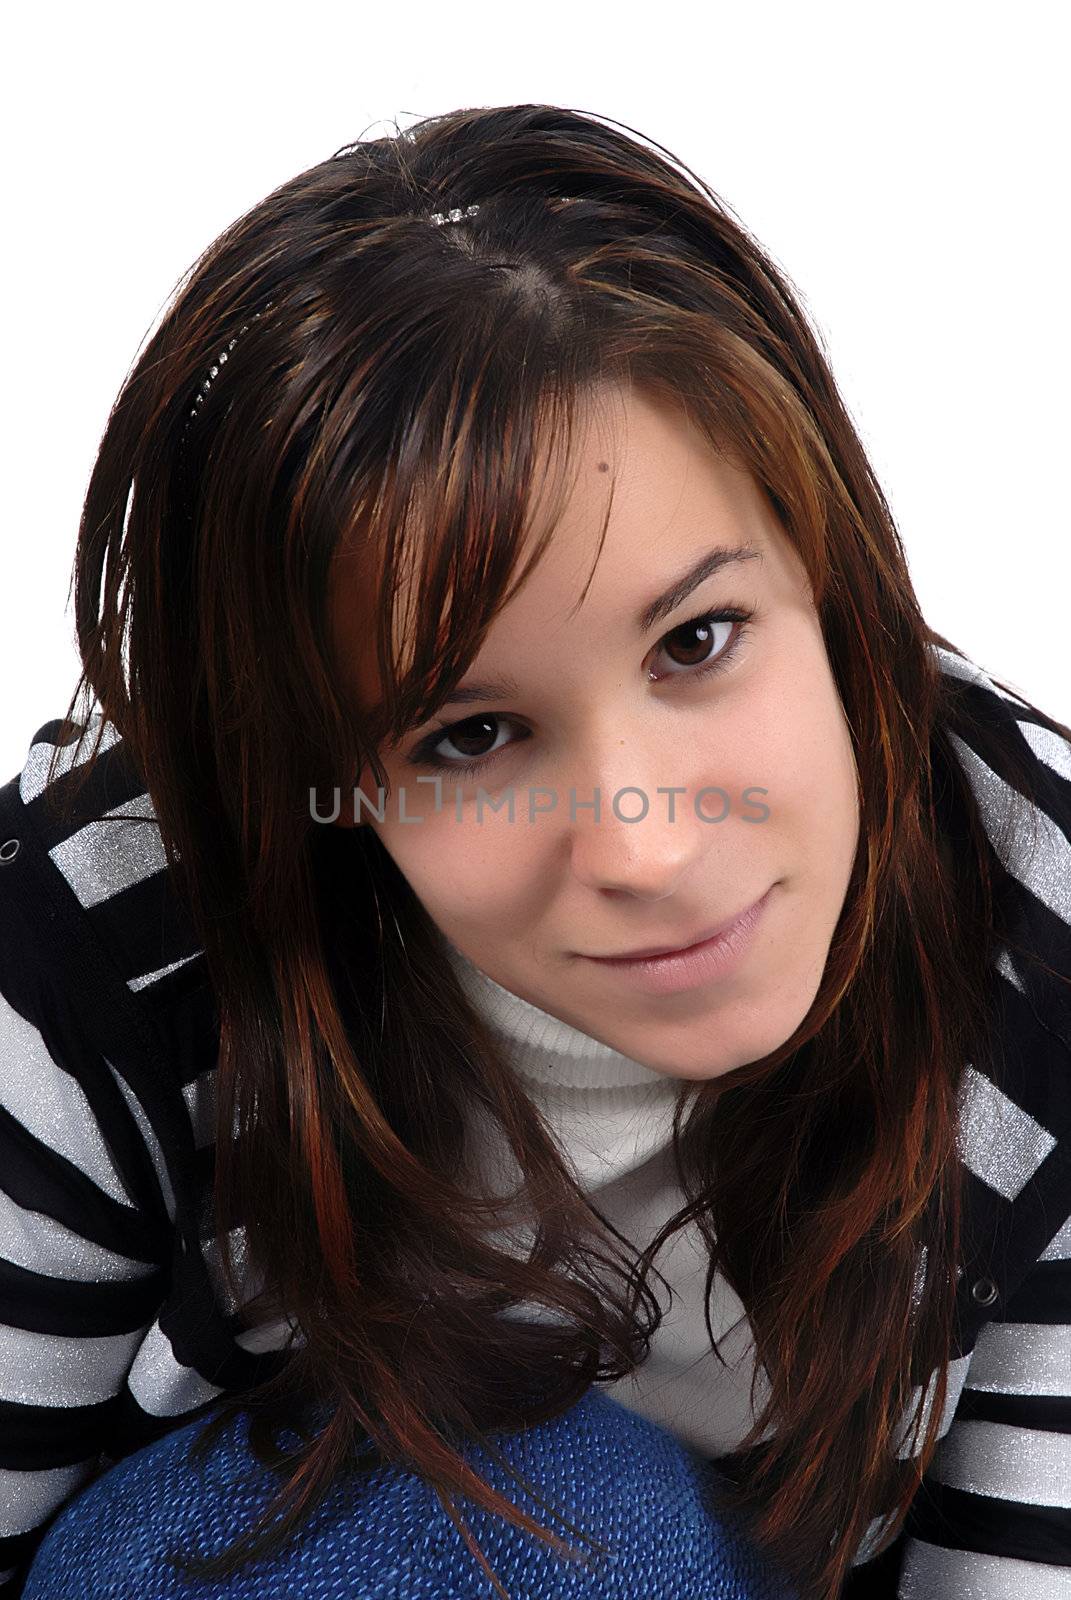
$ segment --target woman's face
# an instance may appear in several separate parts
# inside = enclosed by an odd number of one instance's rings
[[[713,1078],[769,1053],[797,1028],[815,997],[847,889],[858,840],[857,780],[852,745],[803,568],[751,477],[715,456],[693,423],[663,400],[631,390],[610,422],[592,412],[576,483],[549,549],[523,588],[499,614],[460,688],[509,678],[513,686],[450,705],[379,753],[392,785],[383,821],[361,810],[440,930],[463,955],[504,988],[660,1073],[691,1081]],[[768,893],[760,916],[729,967],[668,991],[590,958],[683,945],[724,924]],[[640,623],[652,603],[717,547],[746,549],[748,558],[727,562]],[[370,688],[367,662],[353,658],[353,612],[341,587],[334,596],[336,629],[363,692]],[[605,544],[584,602],[575,606],[592,562],[608,496],[607,458],[617,461],[618,477]],[[381,798],[368,771],[360,785],[372,806]],[[723,611],[752,614],[748,625],[712,618]],[[342,824],[353,819],[352,793],[342,792]]]

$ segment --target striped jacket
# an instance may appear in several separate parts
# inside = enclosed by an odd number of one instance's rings
[[[222,1283],[210,1209],[218,1019],[198,945],[172,885],[149,795],[110,724],[78,818],[60,829],[43,803],[47,770],[56,744],[64,749],[57,784],[75,760],[78,728],[57,719],[36,730],[22,770],[0,790],[0,1600],[13,1600],[51,1515],[105,1466],[181,1424],[225,1391],[255,1383],[285,1359],[286,1325],[248,1331]],[[968,1203],[941,1443],[900,1535],[887,1552],[874,1556],[880,1518],[871,1524],[843,1593],[868,1600],[1067,1600],[1071,1595],[1071,989],[1021,968],[1002,949],[993,962],[1004,1062],[999,1085],[968,1062],[963,1080],[960,1148]],[[989,731],[982,750],[953,738],[1016,909],[1015,935],[1071,977],[1071,745],[1021,700],[968,661],[941,648],[940,668],[956,677]],[[1028,756],[1041,802],[1008,837],[1000,833],[1013,794],[999,768],[1008,740]]]

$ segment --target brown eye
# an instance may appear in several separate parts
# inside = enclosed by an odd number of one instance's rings
[[[731,631],[732,623],[712,618],[702,618],[682,625],[666,636],[666,647],[669,651],[671,640],[675,659],[682,667],[694,667],[704,664],[711,656],[719,654],[725,639],[719,633],[720,629],[727,628]]]
[[[459,755],[471,759],[484,757],[493,749],[500,719],[492,715],[478,714],[452,726],[447,736]]]
[[[493,713],[479,713],[440,730],[425,741],[416,754],[416,763],[463,776],[475,771],[507,745],[519,741],[502,738],[511,720],[504,715]],[[521,740],[529,736],[522,733]]]
[[[716,670],[731,659],[750,620],[750,614],[737,610],[723,611],[691,619],[665,635],[657,648],[666,653],[678,670],[663,674],[669,677],[689,675],[699,677]],[[648,675],[655,682],[660,674],[650,669]]]

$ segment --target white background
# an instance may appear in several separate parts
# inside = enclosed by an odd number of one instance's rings
[[[140,5],[96,2],[19,8],[7,17],[2,162],[4,212],[4,559],[0,589],[0,782],[19,770],[34,729],[64,712],[78,672],[68,591],[78,518],[97,443],[124,375],[191,260],[229,221],[280,183],[343,145],[454,107],[542,101],[615,118],[674,152],[727,202],[797,287],[897,519],[926,618],[979,662],[1065,722],[1071,721],[1068,615],[1068,336],[1066,11],[1054,2],[997,7],[960,4],[717,3],[629,10],[611,5],[384,7],[317,3]]]

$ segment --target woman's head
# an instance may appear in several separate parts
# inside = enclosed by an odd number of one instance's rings
[[[662,1072],[689,1079],[709,1078],[766,1055],[797,1029],[814,999],[851,874],[859,834],[853,749],[805,570],[765,496],[747,471],[723,457],[669,394],[614,391],[610,405],[589,406],[569,496],[542,560],[494,621],[458,688],[461,697],[379,751],[386,779],[382,794],[366,775],[361,799],[339,795],[336,825],[372,826],[434,923],[459,951],[506,988]],[[768,900],[748,946],[729,971],[670,993],[653,993],[597,958],[688,944],[766,896]],[[339,657],[362,704],[378,699],[361,569],[342,560],[332,598]]]
[[[84,506],[75,574],[78,638],[88,684],[147,782],[175,877],[200,936],[220,1018],[216,1218],[244,1226],[249,1269],[302,1334],[271,1405],[311,1392],[327,1400],[328,1424],[296,1466],[280,1539],[366,1435],[435,1482],[550,1537],[464,1470],[448,1438],[555,1413],[593,1381],[634,1368],[662,1314],[646,1282],[661,1244],[694,1220],[710,1252],[746,1304],[769,1389],[739,1490],[757,1533],[818,1600],[835,1594],[877,1504],[906,1506],[936,1441],[955,1284],[957,1078],[981,1015],[990,929],[982,848],[952,896],[934,809],[932,758],[949,754],[939,678],[893,520],[792,287],[713,191],[665,153],[600,119],[550,105],[461,110],[347,149],[281,185],[207,247],[125,383],[106,428]],[[586,1198],[457,979],[456,951],[526,998],[682,1082],[673,1147],[687,1203],[638,1257]],[[704,986],[654,996],[590,960],[703,932],[770,892],[736,968]],[[472,1113],[488,1113],[509,1138],[540,1226],[538,1252],[520,1261],[501,1245],[501,1218],[466,1182],[463,1132]],[[918,1461],[898,1463],[892,1445],[914,1384],[939,1375]],[[357,828],[324,825],[309,795],[351,798],[354,780],[385,812]],[[654,604],[715,548],[742,551],[663,606]],[[470,760],[495,748],[481,773],[461,780],[423,765],[430,751]],[[498,1314],[521,1301],[558,1311],[538,1324]],[[932,953],[952,946],[961,959],[939,974]],[[927,1248],[926,1293],[916,1302],[919,1247]],[[491,807],[513,789],[515,817]]]

